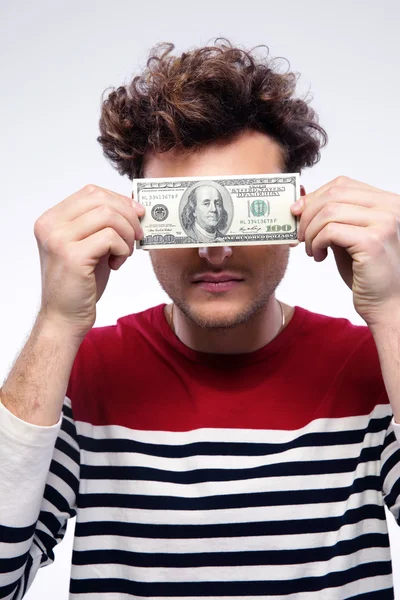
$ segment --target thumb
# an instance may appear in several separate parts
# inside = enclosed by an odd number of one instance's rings
[[[136,212],[139,217],[143,217],[145,213],[145,207],[139,203],[132,199],[132,204]]]

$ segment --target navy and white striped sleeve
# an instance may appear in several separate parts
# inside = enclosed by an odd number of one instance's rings
[[[381,456],[381,481],[384,500],[388,508],[394,516],[398,525],[400,525],[400,425],[395,422],[393,417],[386,432],[383,450]]]
[[[32,583],[39,568],[54,562],[54,547],[64,538],[68,519],[76,516],[76,501],[79,483],[79,448],[69,399],[66,396],[60,421],[53,426],[43,427],[27,423],[16,417],[0,402],[0,599],[19,600],[23,598]]]

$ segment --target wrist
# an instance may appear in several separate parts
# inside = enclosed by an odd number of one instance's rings
[[[400,332],[400,314],[399,305],[400,299],[394,298],[394,297],[379,306],[379,309],[370,310],[367,315],[361,315],[372,333],[375,335],[386,335],[395,331]]]
[[[388,315],[387,318],[378,321],[368,325],[372,335],[376,341],[381,339],[394,338],[400,338],[400,316],[394,315]]]
[[[55,340],[59,340],[78,349],[86,335],[88,331],[87,328],[79,327],[73,325],[64,318],[48,314],[43,311],[39,311],[33,328],[33,332],[43,337],[47,337]]]

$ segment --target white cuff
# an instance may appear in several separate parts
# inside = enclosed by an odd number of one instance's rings
[[[391,421],[396,438],[399,443],[400,443],[400,424],[396,423],[393,416]]]
[[[59,420],[56,424],[49,426],[41,426],[27,422],[19,418],[6,408],[0,400],[0,435],[3,435],[13,441],[26,446],[42,447],[54,444],[60,430],[62,421],[62,413]]]

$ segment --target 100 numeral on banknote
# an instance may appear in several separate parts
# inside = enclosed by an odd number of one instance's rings
[[[291,213],[290,206],[300,197],[299,182],[299,174],[279,174],[275,175],[248,175],[238,176],[135,179],[133,183],[133,197],[147,209],[141,221],[145,239],[136,242],[137,248],[151,249],[229,245],[229,246],[270,244],[297,243],[298,219]]]

